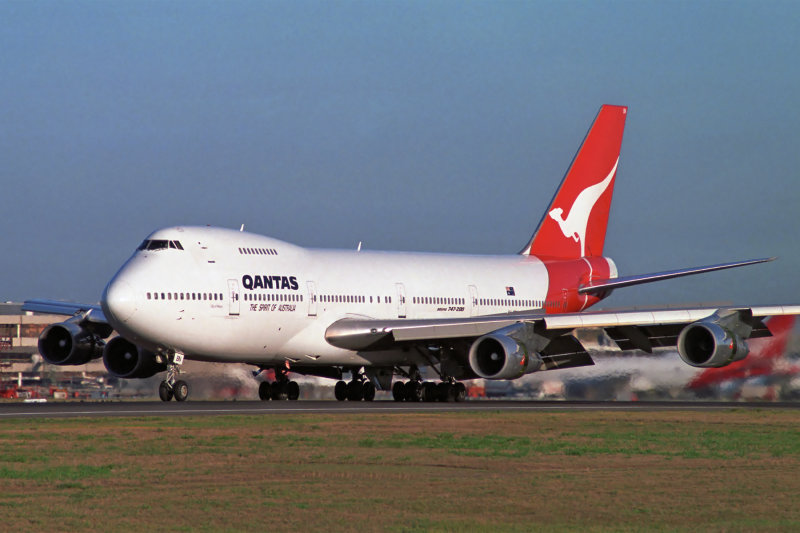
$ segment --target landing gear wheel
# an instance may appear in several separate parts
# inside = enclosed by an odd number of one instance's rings
[[[406,385],[405,389],[406,397],[406,401],[413,402],[420,402],[422,399],[423,388],[422,385],[419,381],[409,381]]]
[[[405,392],[405,384],[401,381],[396,381],[392,387],[392,393],[394,401],[399,402],[404,401],[406,397]]]
[[[446,382],[442,382],[437,385],[438,400],[441,402],[449,402],[454,401],[455,397],[455,393],[454,386]]]
[[[466,387],[462,382],[458,382],[454,385],[455,393],[454,400],[457,402],[463,402],[466,398]]]
[[[363,397],[364,401],[370,402],[374,400],[376,391],[375,386],[370,382],[365,382],[363,386]]]
[[[282,401],[287,399],[287,383],[276,382],[271,386],[272,399],[276,401]]]
[[[169,402],[173,397],[173,390],[166,381],[162,381],[159,386],[159,396],[161,400],[165,402]]]
[[[426,402],[433,402],[437,400],[436,384],[432,382],[424,382],[423,385],[422,396],[422,400]]]
[[[348,391],[348,400],[353,401],[360,401],[363,399],[364,391],[364,387],[362,382],[358,381],[352,381],[347,385]]]
[[[343,401],[347,399],[348,393],[347,384],[343,381],[338,381],[335,386],[334,390],[335,398],[339,401]]]
[[[181,402],[185,401],[188,397],[189,393],[189,388],[188,383],[182,380],[174,382],[173,391],[174,397],[176,401]]]
[[[287,389],[287,394],[288,400],[293,401],[297,400],[299,398],[300,392],[299,384],[294,381],[289,381],[286,387]]]
[[[263,401],[267,401],[271,399],[271,385],[268,381],[263,381],[259,386],[258,395],[259,393],[259,398]]]

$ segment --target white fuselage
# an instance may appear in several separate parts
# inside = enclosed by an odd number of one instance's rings
[[[349,317],[381,319],[413,319],[469,317],[543,308],[548,292],[548,272],[542,261],[529,255],[488,256],[393,252],[317,250],[306,249],[268,237],[226,229],[207,227],[176,227],[155,231],[110,281],[101,301],[108,321],[120,334],[149,350],[181,352],[189,359],[267,364],[289,361],[305,365],[371,365],[369,356],[327,344],[324,331],[335,321]]]

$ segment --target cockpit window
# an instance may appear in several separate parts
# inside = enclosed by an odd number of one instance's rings
[[[148,245],[147,250],[157,250],[164,249],[168,248],[168,241],[166,240],[151,240]]]
[[[136,250],[159,250],[171,248],[174,249],[183,250],[184,249],[179,241],[157,240],[145,240]]]

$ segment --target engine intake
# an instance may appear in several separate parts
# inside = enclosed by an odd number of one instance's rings
[[[700,368],[722,367],[745,358],[749,352],[748,344],[736,335],[715,322],[696,322],[685,327],[680,333],[677,344],[678,351],[682,360],[692,366]]]
[[[538,354],[531,355],[526,345],[509,335],[518,330],[518,326],[514,325],[483,336],[474,341],[469,351],[469,364],[473,372],[484,379],[515,379],[525,374],[538,370],[542,366],[542,361]]]
[[[155,353],[148,351],[121,337],[116,337],[108,342],[103,352],[104,363],[109,373],[117,377],[126,379],[137,378],[148,378],[167,369],[166,362]]]
[[[91,332],[83,328],[75,322],[68,321],[61,323],[51,324],[45,328],[39,337],[38,344],[39,351],[47,363],[55,365],[83,365],[102,356],[103,352],[104,340]]]

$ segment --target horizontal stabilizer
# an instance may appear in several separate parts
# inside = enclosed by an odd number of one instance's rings
[[[578,292],[582,294],[587,294],[603,292],[618,288],[675,278],[685,276],[744,266],[773,261],[776,257],[758,259],[705,266],[647,274],[619,277],[607,280],[595,281],[591,283],[580,286]]]

